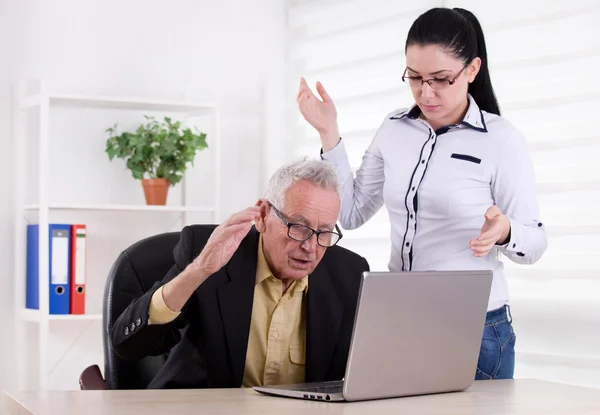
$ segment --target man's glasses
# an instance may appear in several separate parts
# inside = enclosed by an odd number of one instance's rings
[[[428,83],[431,88],[435,90],[439,90],[447,88],[455,83],[458,78],[467,66],[464,66],[453,79],[443,78],[436,78],[426,79],[426,80],[421,77],[411,77],[406,75],[407,69],[406,68],[402,77],[402,81],[405,82],[408,80],[409,85],[414,88],[420,88],[424,83]]]
[[[343,236],[337,224],[335,226],[336,231],[320,231],[303,224],[294,223],[290,223],[276,207],[272,203],[267,201],[267,202],[276,214],[288,228],[288,236],[292,239],[301,242],[308,240],[313,234],[317,234],[317,242],[320,246],[329,247],[336,245]]]

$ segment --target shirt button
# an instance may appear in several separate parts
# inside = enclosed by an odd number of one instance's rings
[[[410,244],[408,241],[406,244],[406,247],[409,247],[410,245]]]
[[[278,333],[276,331],[274,334],[273,332],[273,337],[276,338],[278,337]]]
[[[415,191],[415,187],[411,187],[413,188],[410,190]]]
[[[425,164],[425,160],[422,160],[421,163],[424,164]]]
[[[275,363],[271,362],[269,365],[269,367],[274,368],[275,367]]]
[[[414,215],[412,214],[410,214],[410,219],[413,219],[414,217]]]

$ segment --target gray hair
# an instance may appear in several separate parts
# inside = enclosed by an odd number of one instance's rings
[[[305,159],[307,158],[281,166],[273,175],[269,181],[265,196],[265,198],[279,209],[284,209],[284,202],[287,191],[295,182],[302,180],[307,180],[321,188],[336,191],[341,201],[341,189],[338,180],[337,172],[334,166],[329,162],[316,159]]]

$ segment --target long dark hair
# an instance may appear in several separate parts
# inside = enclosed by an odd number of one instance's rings
[[[473,97],[481,109],[494,114],[500,115],[500,109],[492,85],[489,73],[486,46],[483,31],[477,18],[469,11],[459,8],[433,8],[419,16],[409,30],[406,42],[405,51],[411,45],[437,45],[449,51],[453,56],[464,61],[465,65],[478,56],[481,60],[481,67],[474,81],[469,84],[468,91]]]

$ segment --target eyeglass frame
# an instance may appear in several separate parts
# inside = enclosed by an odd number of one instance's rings
[[[281,211],[274,206],[270,201],[266,201],[268,205],[272,208],[275,213],[288,229],[287,234],[289,238],[298,242],[303,242],[309,240],[313,235],[317,234],[317,244],[322,247],[327,248],[337,245],[337,243],[344,237],[337,223],[335,225],[335,231],[320,231],[313,228],[307,225],[300,223],[296,223],[288,221],[283,215]],[[295,238],[290,235],[290,231],[292,226],[301,226],[306,228],[310,230],[311,232],[308,237],[302,240]],[[319,243],[319,234],[331,233],[339,235],[338,240],[332,245],[328,245],[326,246]]]
[[[402,76],[402,81],[405,82],[407,81],[404,79],[415,80],[421,80],[421,85],[416,88],[422,88],[425,81],[432,89],[437,90],[444,89],[448,87],[453,85],[462,73],[469,65],[465,65],[457,74],[453,79],[449,80],[443,80],[449,82],[447,87],[437,88],[434,87],[431,82],[436,81],[443,81],[440,79],[433,78],[427,79],[422,79],[424,78],[406,76],[408,68],[406,68]]]

